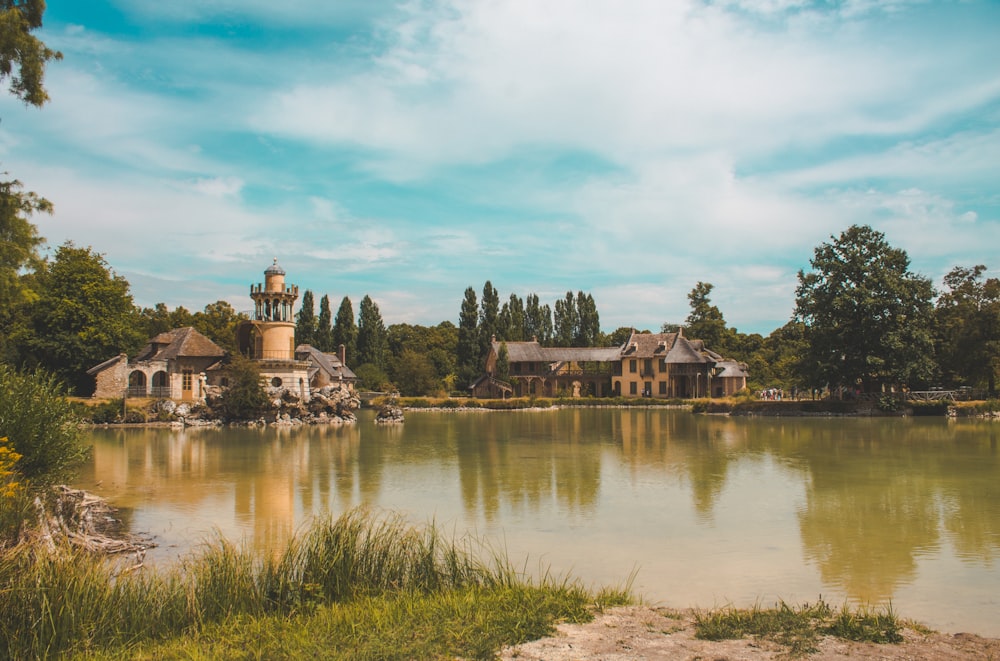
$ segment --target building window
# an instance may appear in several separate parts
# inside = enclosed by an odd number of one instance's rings
[[[220,385],[223,387],[228,387],[229,385],[229,378],[227,377],[222,377],[220,381]]]
[[[182,390],[185,391],[190,392],[192,389],[193,371],[188,369],[189,370],[183,370],[182,375]]]
[[[660,381],[659,384],[659,394],[662,395],[666,395],[667,393],[667,385],[666,381]]]
[[[630,395],[637,395],[637,382],[633,382],[635,381],[629,383]]]
[[[276,387],[281,387],[282,383],[283,383],[281,378],[277,377],[273,377],[270,382],[273,387],[278,388]]]
[[[629,361],[629,370],[632,374],[633,373],[637,372],[637,362],[634,358]],[[634,392],[631,394],[635,394]]]

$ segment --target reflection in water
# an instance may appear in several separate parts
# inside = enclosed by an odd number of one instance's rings
[[[134,527],[161,538],[164,558],[184,552],[215,529],[231,538],[246,537],[260,549],[275,549],[313,515],[336,514],[360,504],[398,510],[418,520],[437,520],[503,536],[514,550],[526,549],[567,570],[591,572],[583,578],[613,583],[637,565],[653,600],[679,593],[708,606],[720,597],[750,600],[763,593],[813,600],[819,594],[877,603],[891,599],[905,613],[931,620],[942,607],[971,623],[997,609],[1000,580],[993,564],[1000,553],[1000,467],[996,424],[914,419],[740,419],[652,409],[580,409],[563,411],[411,413],[403,425],[375,426],[367,412],[356,426],[267,429],[147,430],[95,430],[94,464],[78,485],[96,491],[130,514]],[[954,601],[941,604],[941,594],[955,594]],[[986,623],[978,630],[1000,635]]]

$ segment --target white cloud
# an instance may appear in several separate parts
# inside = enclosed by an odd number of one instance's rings
[[[192,188],[196,191],[209,196],[216,197],[222,197],[237,196],[243,188],[244,182],[240,179],[236,177],[218,177],[214,178],[204,178],[195,180],[192,184]]]

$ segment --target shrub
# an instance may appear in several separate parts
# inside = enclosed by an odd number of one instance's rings
[[[258,367],[250,360],[236,355],[229,366],[229,373],[230,385],[222,394],[220,399],[222,416],[229,420],[246,420],[258,418],[270,405],[268,398],[260,382],[261,376]]]
[[[65,389],[53,375],[44,372],[22,373],[0,364],[0,437],[7,437],[14,451],[22,456],[16,467],[17,472],[33,486],[45,486],[66,481],[74,475],[75,470],[88,456],[89,448],[84,441],[71,405],[65,396]]]

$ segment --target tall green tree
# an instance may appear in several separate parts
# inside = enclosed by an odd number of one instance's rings
[[[317,332],[318,326],[315,314],[314,296],[311,290],[306,290],[303,294],[299,312],[296,314],[295,341],[296,345],[302,344],[317,345]]]
[[[555,302],[553,318],[554,332],[554,342],[557,347],[569,347],[573,346],[579,326],[579,315],[575,299],[571,291],[567,291],[564,298]]]
[[[26,322],[15,331],[15,342],[19,348],[22,365],[42,367],[59,376],[80,394],[89,394],[93,386],[92,379],[86,373],[87,369],[118,354],[135,352],[145,340],[127,281],[112,271],[102,256],[89,248],[78,248],[69,242],[58,248],[53,260],[37,273],[38,299],[28,307]]]
[[[510,373],[510,368],[509,351],[506,342],[502,342],[498,351],[498,355],[496,365],[496,378],[502,381],[509,381]]]
[[[472,287],[468,287],[465,292],[460,311],[456,352],[456,367],[459,386],[463,388],[470,383],[481,370],[481,366],[478,361],[479,355],[479,318],[476,292]]]
[[[387,370],[388,354],[387,332],[377,304],[367,295],[361,301],[359,312],[357,348],[358,361],[361,365],[370,364],[382,371]]]
[[[686,320],[685,336],[694,339],[700,339],[705,343],[706,347],[718,353],[723,354],[729,352],[729,345],[730,333],[721,311],[716,306],[711,304],[710,294],[715,285],[699,281],[687,296],[690,307],[690,312]]]
[[[338,350],[342,344],[345,348],[346,358],[349,363],[357,365],[357,344],[358,330],[354,316],[352,303],[349,297],[345,296],[342,300],[337,312],[333,328],[332,338],[333,344],[332,350]]]
[[[996,375],[1000,365],[1000,279],[984,277],[986,265],[977,265],[970,268],[955,266],[943,279],[944,290],[937,300],[934,317],[935,341],[938,361],[945,383],[950,386],[985,387],[991,397],[996,394]]]
[[[508,341],[523,341],[525,338],[525,312],[523,300],[512,292],[508,301],[504,303],[501,309],[498,321],[498,338]]]
[[[877,391],[884,385],[923,385],[934,375],[933,344],[930,330],[933,290],[930,280],[911,272],[907,252],[888,245],[883,234],[867,226],[853,225],[830,242],[815,247],[810,273],[798,272],[795,318],[805,325],[806,352],[800,373],[812,382],[806,385],[859,388],[867,392]]]
[[[320,300],[319,313],[317,324],[317,330],[315,338],[316,343],[316,347],[325,352],[334,352],[338,350],[339,345],[334,342],[332,314],[328,295],[323,295]]]
[[[595,347],[600,343],[601,335],[599,315],[596,304],[591,294],[580,291],[577,295],[577,327],[574,339],[574,345],[582,347]]]
[[[482,297],[478,331],[479,339],[479,348],[477,364],[481,371],[482,366],[490,350],[492,340],[497,335],[500,306],[499,301],[499,294],[491,282],[487,280],[484,285]]]
[[[553,334],[553,325],[551,308],[547,304],[542,305],[537,294],[532,293],[526,298],[525,309],[525,340],[536,339],[541,345],[547,346],[551,345]]]

